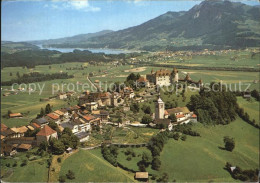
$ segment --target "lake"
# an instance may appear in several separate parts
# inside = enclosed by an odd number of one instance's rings
[[[125,50],[117,49],[110,49],[94,48],[87,48],[89,49],[81,48],[60,48],[48,47],[44,47],[41,45],[35,45],[37,46],[41,49],[43,49],[54,50],[59,51],[63,53],[73,52],[76,49],[83,51],[84,50],[88,50],[92,52],[93,53],[98,53],[102,52],[106,54],[114,54],[127,53],[140,52],[138,51]]]

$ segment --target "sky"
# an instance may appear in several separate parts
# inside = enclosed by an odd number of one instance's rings
[[[138,25],[169,11],[187,11],[195,5],[200,3],[202,1],[188,1],[178,0],[172,1],[125,0],[109,0],[105,1],[99,0],[36,0],[32,1],[28,0],[3,0],[1,8],[1,36],[3,41],[18,41],[41,40],[59,38],[71,36],[79,34],[92,33],[104,30],[119,30]],[[242,1],[243,3],[251,5],[260,5],[259,1],[255,1]]]

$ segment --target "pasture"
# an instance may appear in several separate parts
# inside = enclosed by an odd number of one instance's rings
[[[6,182],[47,182],[48,177],[47,158],[49,157],[44,157],[42,158],[38,157],[38,159],[30,161],[28,159],[28,161],[27,165],[23,166],[21,166],[22,161],[26,159],[25,154],[26,153],[21,153],[16,156],[17,157],[10,159],[11,158],[2,159],[1,157],[1,176],[3,176],[4,174],[3,180]],[[13,166],[15,162],[17,162],[17,166]],[[5,166],[10,163],[10,167]]]
[[[162,164],[159,172],[151,170],[150,172],[159,176],[166,172],[169,176],[169,181],[173,181],[174,179],[178,182],[192,181],[199,182],[206,182],[210,181],[223,182],[233,182],[235,181],[226,170],[223,169],[226,163],[229,162],[233,165],[237,165],[244,169],[254,169],[259,167],[259,131],[239,118],[229,125],[205,126],[199,123],[193,126],[193,129],[200,133],[201,137],[195,137],[187,136],[186,141],[170,139],[161,153],[160,157]],[[118,161],[127,167],[138,171],[137,162],[141,159],[138,156],[129,161],[127,160],[123,150],[118,157]],[[221,149],[224,147],[223,138],[225,136],[229,136],[234,138],[236,144],[235,149],[231,152]],[[138,155],[143,150],[134,148],[134,150]],[[150,167],[146,170],[150,171]]]
[[[67,170],[72,170],[75,174],[75,179],[73,180],[66,179],[66,182],[135,182],[133,173],[129,173],[123,170],[118,167],[115,167],[102,158],[101,149],[97,149],[93,150],[81,150],[78,152],[74,154],[62,162],[61,168],[60,175],[64,175],[69,171]]]
[[[249,102],[245,99],[241,97],[237,97],[237,101],[240,107],[244,108],[244,112],[247,112],[249,114],[250,120],[256,119],[254,120],[259,123],[259,105],[260,105],[259,101],[256,101],[252,96]]]

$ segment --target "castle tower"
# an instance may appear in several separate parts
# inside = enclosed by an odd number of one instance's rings
[[[185,78],[185,81],[190,81],[191,79],[190,75],[189,74],[188,72]]]
[[[155,119],[164,119],[164,114],[165,108],[164,103],[160,97],[160,96],[159,94],[158,99],[155,103]]]
[[[178,82],[179,78],[178,74],[178,70],[175,68],[173,69],[174,73],[174,82]]]
[[[178,74],[178,70],[174,67],[172,73],[171,74],[172,78],[171,79],[173,83],[174,83],[178,82],[179,78]]]

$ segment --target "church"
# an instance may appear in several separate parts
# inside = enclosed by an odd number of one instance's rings
[[[155,103],[155,116],[154,123],[159,125],[162,124],[166,125],[170,131],[172,129],[173,125],[184,124],[186,124],[190,122],[197,122],[197,116],[192,111],[191,113],[187,107],[179,107],[165,110],[165,105],[163,101],[160,97],[160,95],[159,94],[158,98]],[[171,115],[174,114],[176,118],[176,121],[171,121],[169,117]]]

